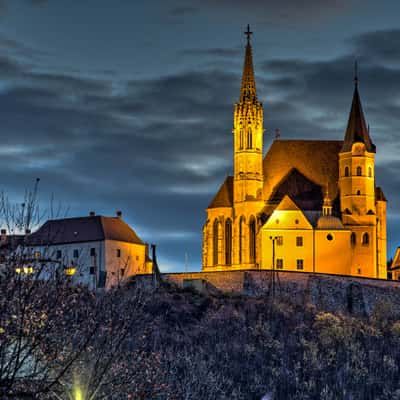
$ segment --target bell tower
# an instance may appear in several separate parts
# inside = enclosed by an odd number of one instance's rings
[[[234,113],[233,141],[234,143],[234,203],[262,199],[263,181],[263,166],[262,162],[263,150],[263,110],[262,103],[257,100],[256,88],[250,39],[252,33],[248,24],[246,33],[247,40],[240,96],[240,101],[235,104]]]

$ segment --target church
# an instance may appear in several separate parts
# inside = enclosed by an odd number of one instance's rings
[[[233,124],[233,175],[226,178],[206,210],[207,216],[203,229],[202,268],[203,272],[260,269],[334,274],[387,279],[386,254],[386,199],[381,188],[376,185],[374,164],[376,148],[371,139],[362,108],[356,75],[354,91],[347,127],[343,140],[282,140],[277,136],[263,157],[263,105],[257,98],[250,33],[248,26],[243,73],[239,101],[234,107]]]

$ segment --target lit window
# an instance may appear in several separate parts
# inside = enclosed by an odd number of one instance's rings
[[[120,258],[121,256],[121,249],[117,249],[116,252],[116,257]]]
[[[280,258],[276,260],[276,265],[277,269],[282,269],[283,267],[283,259],[280,259]]]
[[[296,262],[298,271],[299,270],[303,270],[304,268],[304,260],[302,259],[297,259]]]
[[[276,238],[276,242],[277,246],[283,246],[283,236],[277,236]]]
[[[73,253],[73,257],[76,258],[80,257],[79,256],[79,250],[78,249],[74,249]]]
[[[298,247],[302,247],[303,245],[303,237],[301,236],[297,236],[296,239],[296,246]]]

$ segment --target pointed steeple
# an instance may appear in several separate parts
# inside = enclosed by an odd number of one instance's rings
[[[355,74],[354,83],[355,85],[352,103],[343,145],[341,152],[351,151],[352,145],[357,142],[364,143],[367,151],[375,153],[376,149],[375,145],[373,144],[369,134],[369,130],[367,126],[362,108],[361,102],[358,90],[358,85],[357,62],[355,65]]]
[[[244,65],[243,72],[241,89],[240,102],[245,102],[247,101],[252,102],[256,100],[256,87],[255,82],[253,62],[252,55],[252,48],[250,42],[250,37],[252,33],[250,30],[250,26],[248,24],[245,34],[247,37],[247,43],[246,47]]]

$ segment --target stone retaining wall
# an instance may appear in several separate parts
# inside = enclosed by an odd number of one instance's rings
[[[322,274],[312,274],[293,272],[280,272],[275,275],[275,295],[294,301],[299,304],[312,304],[318,309],[326,311],[347,312],[358,315],[370,315],[378,307],[384,305],[390,307],[393,315],[400,317],[400,282]],[[162,274],[163,278],[179,286],[183,286],[184,280],[203,280],[209,293],[218,293],[216,292],[242,294],[250,297],[271,295],[272,289],[272,272],[267,270],[250,270],[246,271],[210,272],[176,273]],[[153,283],[152,276],[140,275],[135,278],[136,283],[150,288]]]

